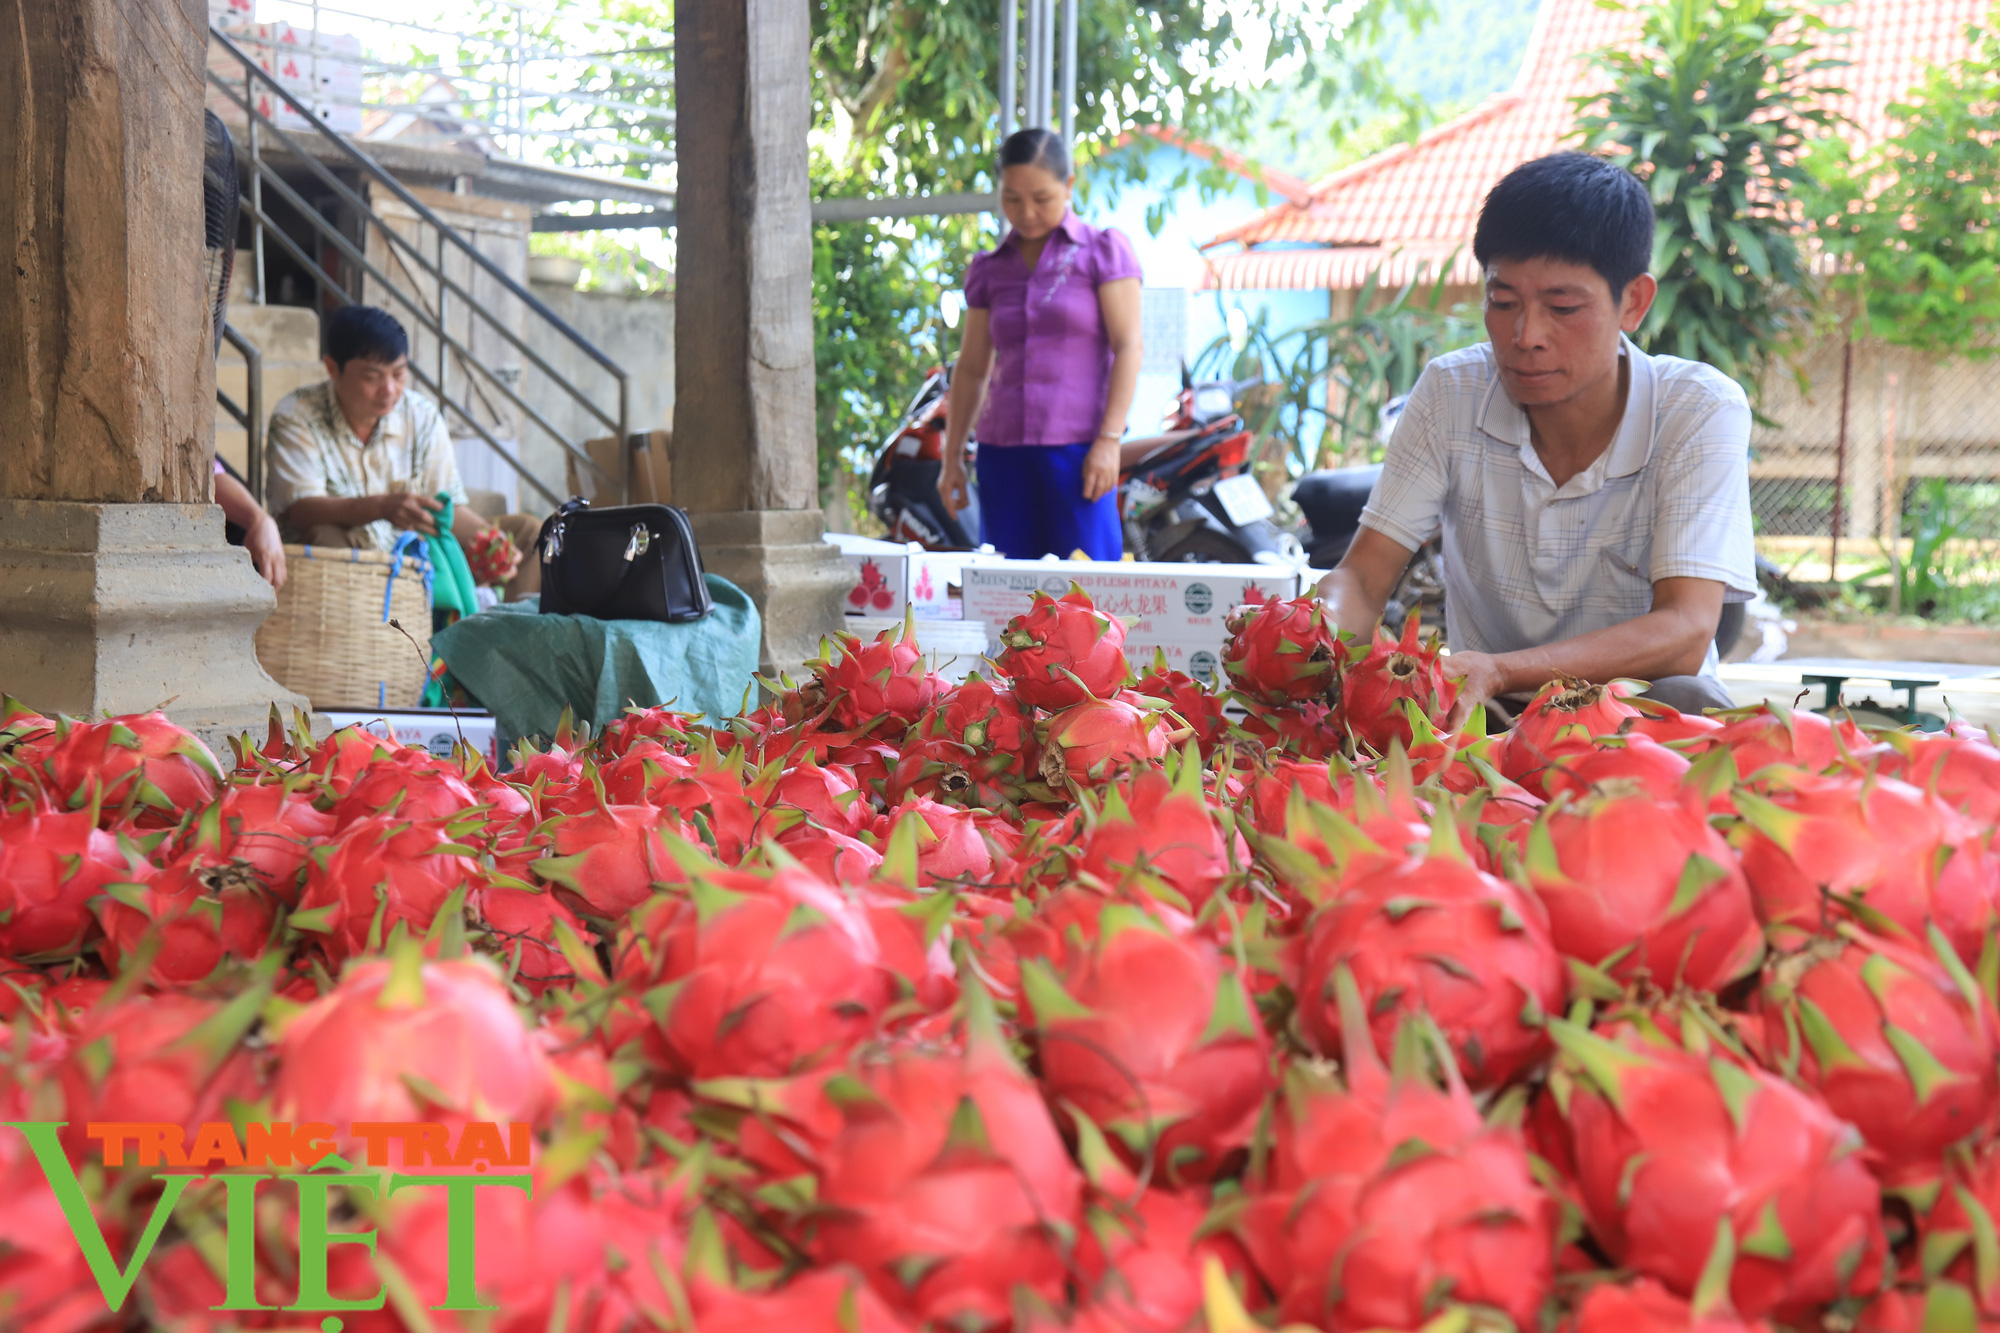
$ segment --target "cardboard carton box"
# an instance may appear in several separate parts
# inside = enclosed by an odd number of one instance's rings
[[[917,619],[956,620],[971,618],[964,611],[959,591],[965,567],[997,561],[998,557],[978,552],[931,552],[914,543],[905,545],[843,533],[828,533],[824,540],[838,547],[854,571],[855,582],[844,604],[848,615],[901,617],[907,607]]]
[[[1037,590],[1060,596],[1074,582],[1088,592],[1100,609],[1128,620],[1126,651],[1137,670],[1151,665],[1156,647],[1167,650],[1170,665],[1199,677],[1219,669],[1219,658],[1228,636],[1224,621],[1253,588],[1272,599],[1297,596],[1301,582],[1296,569],[1258,565],[1209,565],[1121,562],[994,561],[964,568],[964,617],[989,624],[991,652],[999,652],[998,635],[1012,618],[1027,611]]]

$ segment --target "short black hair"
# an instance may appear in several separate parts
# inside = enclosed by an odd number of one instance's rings
[[[402,324],[383,309],[352,303],[339,309],[326,318],[323,330],[323,354],[334,360],[337,369],[343,370],[350,361],[360,359],[391,365],[409,354],[409,339]]]
[[[1485,198],[1472,243],[1476,260],[1484,270],[1496,262],[1546,258],[1591,267],[1607,280],[1614,301],[1620,299],[1628,285],[1650,268],[1655,234],[1655,212],[1646,186],[1632,173],[1603,158],[1579,152],[1561,152],[1525,163],[1507,174]]]
[[[1000,168],[1025,165],[1041,166],[1060,180],[1068,180],[1072,174],[1072,162],[1069,148],[1057,134],[1045,128],[1022,129],[1009,136],[1003,143],[1000,154]]]

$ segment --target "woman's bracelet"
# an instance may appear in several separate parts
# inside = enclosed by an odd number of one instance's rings
[[[1097,433],[1093,442],[1100,440],[1106,440],[1119,441],[1122,437],[1122,433],[1114,430],[1105,430]]]

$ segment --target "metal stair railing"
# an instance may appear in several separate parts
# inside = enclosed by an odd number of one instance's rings
[[[262,358],[260,349],[232,326],[224,323],[223,339],[243,357],[246,371],[245,403],[240,407],[218,386],[217,403],[246,431],[246,486],[259,505],[265,504],[265,465],[263,448],[265,423]]]
[[[466,425],[552,506],[562,503],[562,495],[541,480],[481,422],[472,409],[447,393],[446,357],[449,353],[481,400],[490,402],[482,383],[557,444],[580,472],[593,475],[601,488],[627,498],[630,466],[614,476],[521,396],[509,381],[451,335],[443,316],[446,296],[464,304],[469,335],[479,318],[620,442],[629,440],[630,375],[442,219],[350,140],[320,123],[316,115],[221,30],[211,26],[210,36],[244,71],[240,85],[209,68],[207,80],[246,116],[252,176],[240,206],[250,220],[260,262],[264,241],[273,241],[342,306],[356,299],[273,220],[264,208],[263,187],[272,188],[315,232],[409,312],[412,322],[438,340],[437,374],[411,361],[412,378],[446,411]],[[617,387],[615,416],[557,370],[467,288],[452,278],[442,263],[448,246],[456,248],[536,318],[614,378]],[[415,270],[437,284],[438,311],[391,279],[343,231],[307,202],[262,156],[262,139],[267,132],[362,220],[363,234],[373,225],[386,241],[386,252],[407,275]],[[313,133],[363,176],[380,185],[438,234],[437,262],[377,214],[363,198],[258,107],[253,87],[266,89],[309,124]]]

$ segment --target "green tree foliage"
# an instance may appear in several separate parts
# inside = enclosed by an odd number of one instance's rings
[[[1579,99],[1579,136],[1646,180],[1659,216],[1652,270],[1660,282],[1660,294],[1638,337],[1650,349],[1710,362],[1755,394],[1772,357],[1807,327],[1804,303],[1810,278],[1795,235],[1794,193],[1809,181],[1799,158],[1810,136],[1828,130],[1836,120],[1825,108],[1836,91],[1823,78],[1841,63],[1815,55],[1816,42],[1829,31],[1822,17],[1782,0],[1657,0],[1643,8],[1643,35],[1635,48],[1602,50],[1592,60],[1611,80],[1608,93]]]
[[[1138,124],[1169,124],[1220,142],[1245,142],[1261,116],[1249,78],[1273,61],[1298,62],[1302,80],[1344,107],[1383,87],[1380,62],[1365,53],[1389,14],[1428,12],[1428,0],[1361,0],[1344,29],[1332,29],[1324,15],[1349,8],[1297,4],[1290,0],[1241,0],[1223,7],[1195,0],[1079,0],[1077,154],[1083,190],[1108,192],[1147,170],[1144,154],[1114,151],[1122,135]],[[999,0],[814,0],[812,59],[815,101],[814,197],[897,196],[991,190],[996,186]],[[930,365],[953,352],[936,312],[942,292],[958,287],[971,256],[997,239],[997,218],[977,216],[824,224],[815,227],[815,287],[822,478],[831,485],[873,451]],[[1169,187],[1199,188],[1206,183],[1190,174]]]
[[[1139,124],[1167,124],[1225,142],[1244,142],[1267,117],[1254,93],[1262,71],[1279,62],[1319,99],[1329,123],[1384,94],[1383,70],[1374,50],[1386,17],[1428,15],[1431,0],[1358,0],[1333,6],[1287,0],[1079,0],[1077,154],[1084,189],[1109,191],[1145,170],[1145,154],[1114,151],[1123,135]],[[996,186],[999,0],[812,0],[812,183],[813,198],[892,197],[991,190]],[[817,224],[814,229],[818,429],[823,482],[834,485],[872,453],[929,367],[953,350],[937,313],[941,294],[958,286],[971,255],[997,240],[996,218],[978,215]],[[671,110],[672,85],[642,67],[671,71],[672,0],[562,0],[556,12],[527,25],[547,43],[576,49],[576,32],[598,18],[638,24],[661,35],[656,45],[618,50],[616,61],[585,62],[578,89],[598,100]],[[530,109],[537,125],[615,127],[634,144],[671,149],[666,123],[584,101],[553,99]],[[490,10],[483,26],[496,36],[517,34],[522,20],[503,0],[484,0]],[[548,152],[582,164],[603,165],[605,150],[555,143]],[[636,153],[619,164],[628,175],[656,179],[657,163]],[[1192,173],[1168,183],[1173,189],[1221,185]]]
[[[1842,262],[1829,285],[1853,299],[1861,331],[1891,343],[1928,352],[1987,358],[2000,351],[2000,179],[1994,168],[2000,133],[2000,13],[1981,30],[1973,31],[1973,52],[1955,64],[1930,70],[1909,101],[1889,108],[1898,131],[1856,158],[1838,141],[1820,145],[1808,162],[1818,186],[1809,203],[1822,245]]]
[[[1204,351],[1196,367],[1204,377],[1260,378],[1276,388],[1250,423],[1262,434],[1283,442],[1286,466],[1295,475],[1318,467],[1379,461],[1381,410],[1393,396],[1409,392],[1430,358],[1481,340],[1485,333],[1477,314],[1445,304],[1447,276],[1454,261],[1447,259],[1436,278],[1419,273],[1395,289],[1384,289],[1379,268],[1367,274],[1348,316],[1310,322],[1273,334],[1259,321],[1248,326],[1240,347],[1225,338]]]

